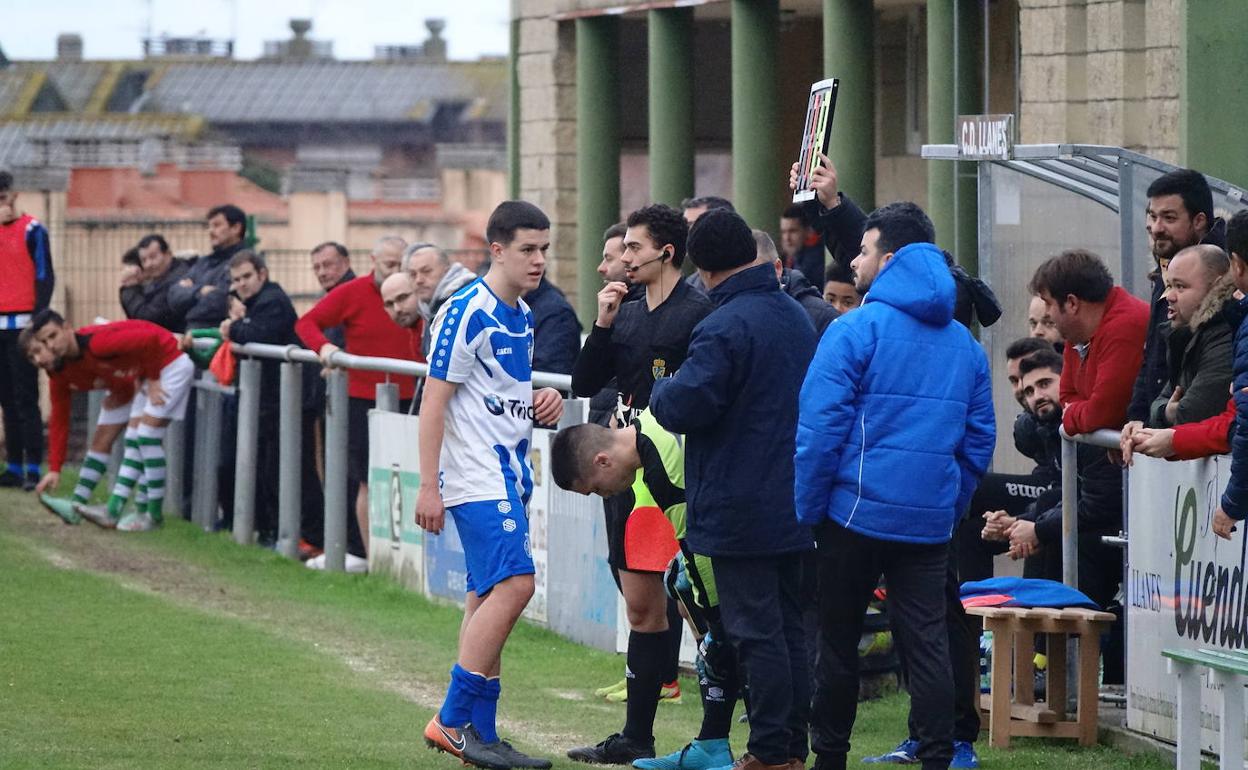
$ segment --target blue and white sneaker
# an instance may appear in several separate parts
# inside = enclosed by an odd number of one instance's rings
[[[710,770],[732,765],[734,760],[727,739],[714,739],[712,740],[694,740],[683,748],[663,757],[642,759],[637,759],[632,763],[633,767],[642,770]]]
[[[972,743],[964,741],[954,741],[954,752],[950,766],[951,770],[966,768],[979,768],[980,766],[977,754]]]
[[[872,764],[919,764],[916,754],[919,744],[917,740],[907,739],[890,752],[874,757],[865,757],[862,762]]]

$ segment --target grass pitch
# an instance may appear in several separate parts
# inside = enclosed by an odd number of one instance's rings
[[[459,763],[426,749],[419,733],[440,702],[453,658],[460,613],[407,592],[382,579],[312,572],[261,549],[237,547],[226,536],[207,534],[177,519],[158,532],[127,536],[84,525],[68,527],[41,510],[31,495],[0,490],[0,768],[456,768]],[[621,678],[622,657],[587,649],[521,622],[504,655],[501,732],[524,750],[552,757],[557,768],[586,767],[561,758],[568,747],[596,742],[623,725],[623,707],[594,699],[591,690]],[[1062,743],[1022,740],[1010,752],[981,751],[985,768],[1164,768],[1167,764],[1155,756],[1128,757],[1104,747],[1082,750]],[[904,733],[907,702],[903,695],[861,707],[852,759],[890,749]],[[679,747],[696,733],[700,719],[696,682],[683,680],[684,704],[660,706],[655,738],[661,753]],[[745,750],[746,726],[734,729],[733,750]]]

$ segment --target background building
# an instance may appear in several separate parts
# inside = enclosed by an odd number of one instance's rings
[[[576,298],[584,317],[592,317],[601,232],[624,214],[651,199],[672,204],[697,193],[730,196],[753,226],[774,230],[787,195],[787,167],[796,157],[809,84],[828,75],[841,78],[831,149],[843,190],[865,205],[908,198],[924,206],[936,221],[940,243],[971,268],[975,266],[975,181],[971,164],[927,163],[918,157],[924,143],[952,143],[957,114],[1013,113],[1017,142],[1113,144],[1193,167],[1238,184],[1248,184],[1248,156],[1236,135],[1237,119],[1248,106],[1248,88],[1237,65],[1236,43],[1248,36],[1248,4],[1235,0],[702,0],[631,2],[617,0],[512,0],[512,115],[509,163],[511,191],[544,207],[555,221],[554,275]]]
[[[503,57],[448,61],[442,21],[430,19],[422,44],[378,46],[372,60],[334,60],[331,41],[310,39],[311,22],[292,19],[290,39],[268,43],[260,60],[236,60],[231,41],[196,38],[144,39],[141,60],[84,61],[82,37],[61,34],[53,61],[10,61],[0,54],[0,166],[14,170],[25,208],[49,224],[58,276],[59,303],[76,323],[120,315],[114,282],[122,252],[148,231],[164,232],[176,251],[205,251],[203,217],[210,207],[232,201],[256,216],[260,247],[268,253],[274,276],[296,295],[314,296],[320,292],[307,266],[307,249],[327,239],[338,240],[364,256],[377,237],[389,231],[458,248],[482,248],[485,216],[505,195],[506,63]]]

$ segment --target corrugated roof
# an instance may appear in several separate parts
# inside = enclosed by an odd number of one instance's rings
[[[46,73],[68,105],[71,111],[79,111],[85,107],[99,82],[110,66],[110,62],[100,61],[65,62],[59,61],[28,61],[16,63],[15,69],[19,72],[41,71]],[[1,100],[0,105],[6,105]]]
[[[23,72],[6,71],[0,71],[0,114],[7,112],[18,99],[29,75]]]
[[[198,131],[202,123],[196,118],[188,116],[142,115],[114,115],[85,118],[44,118],[30,119],[10,124],[22,126],[27,137],[34,141],[92,140],[103,141],[131,141],[153,136],[193,137]]]
[[[28,143],[23,124],[11,122],[9,123],[0,123],[0,168],[10,168],[34,165],[37,157],[33,147]]]
[[[287,122],[411,122],[416,115],[433,116],[432,104],[443,101],[470,101],[481,99],[498,106],[481,111],[479,119],[500,120],[505,114],[505,65],[501,63],[439,64],[420,63],[315,61],[311,62],[204,62],[171,64],[152,90],[148,108],[167,113],[189,112],[201,115],[211,123]]]

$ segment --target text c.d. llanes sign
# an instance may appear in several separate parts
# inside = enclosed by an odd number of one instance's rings
[[[1012,156],[1013,132],[1013,114],[1008,114],[958,116],[955,129],[960,160],[1009,160]]]

